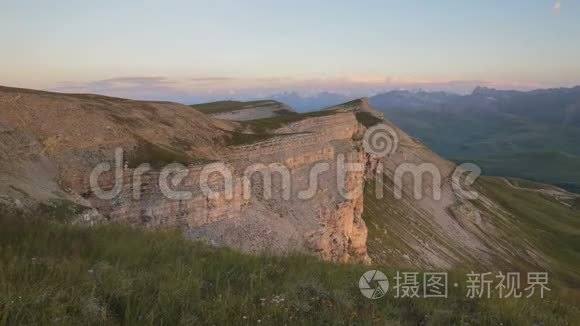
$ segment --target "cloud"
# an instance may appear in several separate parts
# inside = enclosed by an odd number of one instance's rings
[[[562,5],[560,0],[558,0],[554,3],[553,10],[558,13],[559,12],[560,12]]]
[[[152,99],[167,100],[177,98],[185,93],[179,87],[178,81],[159,76],[146,76],[144,77],[120,77],[84,82],[64,82],[50,90],[59,92],[74,93],[90,93],[121,97],[135,99],[143,99],[154,100]]]
[[[429,91],[442,91],[460,93],[469,93],[477,86],[486,86],[503,89],[524,89],[541,88],[546,85],[513,81],[454,80],[400,77],[394,76],[356,76],[325,78],[305,78],[275,77],[265,78],[203,77],[172,78],[160,76],[134,76],[113,78],[84,82],[65,82],[50,90],[59,92],[90,93],[126,98],[148,100],[162,100],[180,102],[188,104],[228,99],[247,100],[262,98],[269,98],[279,93],[295,92],[302,96],[315,96],[321,93],[334,93],[352,97],[367,96],[391,90],[404,89],[421,89]]]
[[[154,86],[167,85],[173,83],[173,82],[164,77],[121,77],[117,78],[114,78],[97,81],[89,83],[90,86],[97,87],[105,87],[128,88],[135,87]]]
[[[104,89],[115,88],[115,89],[147,87],[169,85],[173,82],[164,77],[118,77],[114,78],[92,81],[83,83],[65,82],[56,88],[70,89],[72,90],[76,89],[80,91],[84,89]]]
[[[193,77],[195,78],[190,78],[191,81],[196,82],[222,82],[235,80],[235,78],[231,77]]]

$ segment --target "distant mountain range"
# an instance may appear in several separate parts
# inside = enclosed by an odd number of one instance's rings
[[[462,95],[439,92],[411,91],[393,91],[371,97],[370,103],[384,113],[387,118],[426,144],[440,154],[454,161],[472,161],[480,165],[486,174],[518,177],[555,184],[576,192],[580,191],[580,108],[580,86],[572,88],[545,89],[525,92],[497,90],[483,87],[476,88],[471,94]]]
[[[463,95],[442,92],[410,91],[393,91],[371,97],[373,104],[386,110],[403,109],[422,110],[440,112],[501,112],[519,115],[543,122],[562,123],[566,124],[573,123],[580,124],[580,86],[572,88],[545,89],[526,92],[507,90],[499,90],[483,87],[477,87],[471,94]]]
[[[580,192],[580,147],[577,142],[580,137],[580,86],[570,88],[542,89],[530,91],[500,90],[484,87],[476,87],[472,93],[465,95],[443,92],[432,92],[421,90],[395,90],[372,96],[369,102],[384,113],[387,118],[426,144],[441,155],[456,162],[471,161],[479,164],[487,175],[519,177],[557,185],[576,192]],[[293,91],[272,96],[273,100],[286,104],[298,112],[308,112],[350,101],[354,96],[329,92],[324,92],[307,96]]]

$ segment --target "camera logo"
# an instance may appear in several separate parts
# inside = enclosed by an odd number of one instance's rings
[[[388,280],[386,276],[383,272],[376,270],[369,270],[362,275],[359,281],[359,288],[362,294],[366,297],[370,299],[379,299],[383,297],[387,292],[389,288],[389,284]],[[375,287],[371,287],[371,284],[376,285]]]
[[[383,158],[395,153],[399,144],[399,138],[397,132],[392,128],[384,124],[379,124],[367,129],[364,135],[363,145],[365,152],[377,158]]]

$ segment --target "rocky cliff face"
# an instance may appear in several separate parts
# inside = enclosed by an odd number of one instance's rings
[[[113,200],[102,200],[90,192],[89,171],[83,174],[84,178],[70,183],[72,192],[81,194],[109,220],[152,226],[166,225],[184,227],[192,238],[206,240],[218,245],[238,247],[250,251],[269,251],[280,253],[303,250],[317,253],[324,259],[343,262],[358,261],[368,262],[366,244],[367,230],[362,218],[363,204],[364,170],[345,173],[344,190],[355,194],[350,198],[343,198],[339,191],[337,181],[338,157],[344,157],[344,162],[364,164],[366,158],[359,143],[351,139],[363,130],[352,113],[340,113],[297,122],[285,127],[294,132],[278,134],[266,141],[224,149],[221,160],[184,167],[187,177],[173,190],[188,191],[192,194],[184,199],[168,198],[162,191],[159,181],[162,177],[159,170],[151,170],[140,175],[141,186],[135,187],[136,169],[123,168],[122,191]],[[100,176],[102,189],[114,188],[114,177],[112,172]],[[315,177],[311,177],[311,173],[317,166],[325,169]],[[315,184],[312,193],[303,194]],[[212,191],[204,191],[202,187],[206,184]],[[271,178],[271,187],[267,183],[266,178]],[[232,186],[226,186],[226,179],[230,181]],[[311,131],[316,127],[320,132]],[[208,171],[214,171],[204,177]]]
[[[292,253],[296,251],[312,253],[326,260],[342,262],[377,262],[425,268],[449,268],[455,266],[510,266],[514,256],[534,266],[544,266],[541,250],[530,241],[513,240],[514,218],[497,200],[485,196],[486,190],[479,187],[480,197],[468,199],[454,188],[456,165],[445,160],[387,121],[363,99],[311,114],[295,114],[238,122],[215,119],[184,105],[172,103],[144,102],[89,95],[67,95],[0,87],[0,146],[3,156],[0,160],[0,205],[26,210],[38,206],[60,212],[63,201],[81,208],[66,213],[81,213],[83,222],[117,222],[150,227],[179,227],[191,238],[250,252]],[[378,125],[395,134],[396,144],[385,156],[371,155],[365,146],[366,131]],[[119,190],[112,196],[102,196],[90,181],[91,173],[104,162],[114,169],[102,171],[96,179],[101,190]],[[423,176],[421,167],[437,175]],[[402,166],[411,166],[411,171],[399,173]],[[123,157],[114,156],[122,148]],[[385,196],[376,194],[380,188]]]
[[[213,118],[226,120],[241,121],[254,120],[282,116],[295,113],[290,107],[282,103],[275,101],[261,101],[243,102],[227,101],[225,102],[218,102],[213,105],[203,104],[191,107],[199,109]]]
[[[34,154],[44,158],[53,168],[48,179],[58,193],[49,198],[64,198],[95,209],[102,220],[154,227],[182,227],[191,238],[208,241],[216,245],[237,247],[245,251],[283,253],[298,251],[312,252],[327,260],[346,262],[356,261],[369,262],[366,245],[367,229],[362,219],[365,170],[345,173],[344,190],[355,194],[347,198],[341,195],[338,183],[339,158],[347,163],[365,163],[366,158],[362,150],[360,134],[365,131],[352,112],[332,112],[311,117],[298,118],[269,131],[267,137],[230,147],[222,141],[237,126],[226,121],[214,120],[190,108],[169,103],[147,103],[96,96],[65,95],[4,88],[0,98],[2,113],[0,124],[14,127],[15,132],[31,141]],[[185,197],[169,198],[162,187],[163,167],[175,161],[181,164],[185,177],[174,185],[171,173],[168,178],[169,190],[189,193]],[[106,191],[120,187],[117,195],[104,199],[91,187],[90,176],[94,168],[101,163],[109,163],[112,169],[101,173],[98,178],[99,188]],[[6,142],[6,151],[15,157],[23,148]],[[43,120],[32,118],[39,115],[39,105],[50,118]],[[28,182],[10,182],[17,189],[28,188]],[[123,158],[118,162],[114,155],[116,148],[123,148]],[[26,165],[16,164],[21,168],[19,174],[25,175]],[[8,176],[8,162],[5,162],[4,177]],[[39,161],[31,158],[28,163],[37,165]],[[320,173],[311,175],[319,167]]]

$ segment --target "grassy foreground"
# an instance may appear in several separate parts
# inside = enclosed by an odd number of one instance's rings
[[[85,227],[3,216],[0,216],[0,325],[47,325],[52,324],[115,325],[152,324],[157,325],[206,324],[215,325],[352,324],[381,325],[466,325],[533,325],[560,325],[573,324],[576,315],[556,299],[501,299],[468,300],[460,287],[446,299],[395,299],[391,290],[381,299],[371,300],[362,296],[357,286],[359,278],[367,270],[377,268],[386,273],[393,284],[394,269],[383,266],[342,265],[323,262],[311,257],[297,255],[282,257],[244,255],[233,250],[212,248],[206,245],[185,240],[178,231],[149,231],[114,225]],[[450,281],[459,276],[451,273]]]

